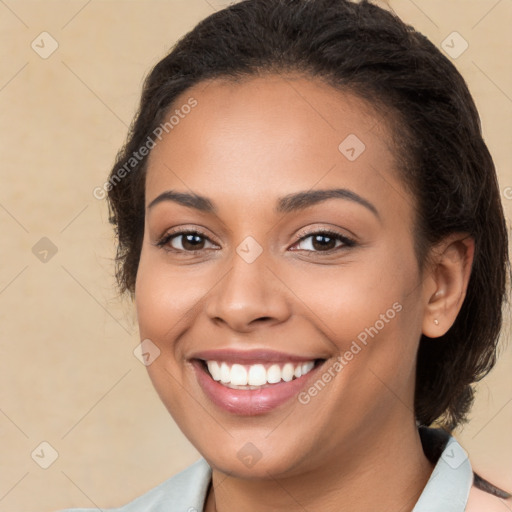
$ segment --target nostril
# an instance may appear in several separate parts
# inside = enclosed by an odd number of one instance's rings
[[[254,320],[253,321],[253,322],[266,321],[271,320],[271,317],[267,316],[263,317],[260,317]]]

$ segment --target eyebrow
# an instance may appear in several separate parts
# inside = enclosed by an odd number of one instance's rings
[[[275,213],[290,213],[306,209],[306,208],[332,198],[342,199],[351,201],[361,205],[373,213],[376,217],[380,219],[379,213],[376,207],[370,202],[354,192],[350,190],[342,188],[334,189],[314,190],[292,193],[278,199]],[[206,213],[217,214],[217,209],[213,203],[209,198],[200,195],[169,190],[164,192],[151,201],[147,208],[148,210],[160,203],[166,201],[172,201],[187,207],[193,208]]]

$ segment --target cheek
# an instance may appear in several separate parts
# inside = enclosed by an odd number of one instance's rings
[[[418,276],[413,262],[397,261],[382,258],[372,262],[356,261],[338,266],[318,266],[299,275],[292,269],[283,269],[283,278],[303,304],[303,311],[322,331],[329,338],[335,340],[340,350],[345,349],[350,340],[360,339],[364,341],[370,331],[375,334],[375,329],[380,332],[404,328],[410,323],[402,321],[404,316],[415,314],[413,307],[417,299],[413,283],[417,282]]]
[[[421,330],[421,288],[418,284],[419,278],[415,258],[397,256],[390,250],[388,256],[384,250],[379,257],[367,262],[358,261],[345,266],[317,268],[314,273],[305,273],[301,280],[289,273],[284,279],[294,283],[293,288],[295,295],[303,300],[305,306],[303,310],[308,319],[329,343],[330,349],[339,352],[338,366],[332,368],[332,373],[340,376],[333,381],[337,404],[354,400],[353,407],[357,408],[359,404],[366,404],[381,392],[383,400],[389,397],[389,390],[382,382],[398,393],[408,404],[413,386],[416,353]],[[332,414],[338,414],[336,407]]]
[[[159,348],[160,354],[146,369],[156,391],[172,416],[179,419],[183,416],[184,404],[190,402],[187,410],[191,410],[195,415],[201,412],[194,408],[195,401],[190,401],[190,394],[182,392],[182,383],[189,368],[183,365],[184,358],[181,349],[180,337],[190,326],[191,319],[195,314],[206,291],[204,279],[194,278],[179,268],[164,264],[165,260],[150,253],[147,249],[143,248],[138,268],[135,291],[135,302],[140,339],[149,339]]]
[[[329,342],[331,349],[338,351],[335,361],[326,366],[320,377],[330,388],[330,399],[315,401],[316,391],[310,388],[303,400],[311,400],[314,414],[328,421],[328,417],[337,418],[336,425],[344,424],[346,411],[350,409],[354,424],[358,424],[357,418],[369,417],[384,417],[396,403],[412,404],[414,387],[415,360],[421,329],[420,287],[414,284],[419,280],[413,259],[408,266],[404,261],[394,267],[387,263],[367,265],[358,269],[340,268],[327,270],[323,273],[318,272],[308,279],[296,280],[295,293],[307,303],[308,318]]]
[[[162,259],[151,257],[143,249],[138,269],[135,293],[135,301],[138,321],[141,338],[148,338],[162,341],[178,337],[179,333],[184,330],[188,321],[198,310],[209,288],[208,274],[191,271],[190,267],[185,270],[177,266],[166,265]],[[165,346],[160,348],[166,350]]]

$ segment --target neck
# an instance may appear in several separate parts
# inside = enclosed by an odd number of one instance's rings
[[[362,436],[350,443],[350,448],[338,451],[320,467],[297,476],[282,478],[278,477],[264,480],[248,480],[226,475],[216,470],[212,469],[212,483],[205,504],[204,512],[233,512],[241,510],[245,512],[268,512],[278,510],[286,510],[290,512],[309,510],[321,510],[325,512],[365,512],[369,510],[398,510],[405,512],[412,510],[431,474],[433,467],[424,454],[416,426],[413,421],[410,425],[380,430],[372,436]]]

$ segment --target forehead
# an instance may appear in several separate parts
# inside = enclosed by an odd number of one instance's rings
[[[392,136],[388,122],[380,116],[372,106],[355,95],[340,91],[321,81],[300,76],[267,75],[236,80],[218,79],[202,82],[188,89],[175,100],[166,118],[174,114],[174,123],[157,143],[149,157],[146,190],[146,203],[165,188],[178,188],[221,198],[236,197],[247,205],[257,198],[272,196],[272,191],[279,189],[281,194],[298,190],[342,186],[365,189],[370,195],[380,194],[384,186],[401,187],[392,146]],[[185,107],[195,101],[194,108]]]

